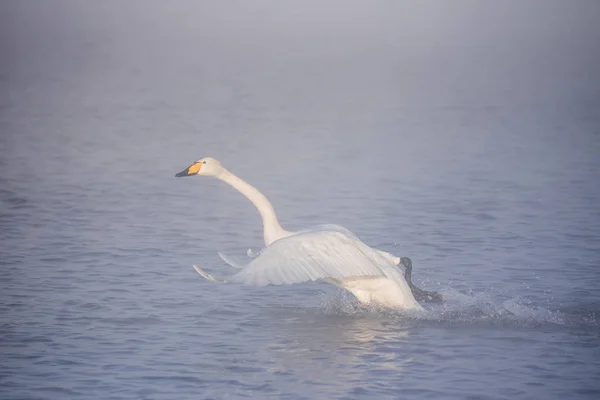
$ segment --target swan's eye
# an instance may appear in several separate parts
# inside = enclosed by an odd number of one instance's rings
[[[203,161],[203,164],[206,164],[206,161]]]

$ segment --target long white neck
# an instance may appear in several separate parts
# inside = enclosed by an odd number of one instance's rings
[[[258,210],[262,218],[264,233],[264,237],[265,245],[268,246],[273,242],[283,237],[291,235],[292,233],[284,230],[279,223],[273,207],[267,198],[255,188],[240,178],[225,169],[216,177],[229,184],[236,189],[251,201]]]

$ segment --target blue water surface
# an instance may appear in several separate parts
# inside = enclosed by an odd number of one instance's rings
[[[385,398],[501,399],[600,398],[600,274],[600,117],[597,6],[595,2],[454,2],[450,5],[415,2],[281,2],[37,1],[5,1],[1,7],[0,126],[0,397],[8,399],[197,399],[201,398],[362,399]],[[221,182],[208,178],[174,179],[174,175],[199,157],[211,155],[270,198],[284,227],[291,231],[325,223],[342,224],[370,245],[413,260],[415,280],[421,287],[442,292],[448,301],[419,315],[361,307],[350,295],[324,283],[259,288],[216,284],[200,278],[191,267],[196,263],[219,277],[233,272],[217,255],[218,250],[240,257],[263,244],[259,214],[245,198]]]

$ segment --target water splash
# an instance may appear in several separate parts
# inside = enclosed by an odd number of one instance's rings
[[[441,325],[482,325],[529,328],[543,326],[586,327],[598,327],[596,307],[573,307],[561,309],[553,309],[537,305],[526,299],[519,297],[504,299],[497,292],[472,292],[466,293],[451,289],[444,289],[440,291],[444,298],[444,302],[440,304],[424,304],[426,311],[402,311],[392,310],[360,304],[350,293],[340,290],[333,296],[323,295],[321,309],[323,313],[331,315],[374,315],[384,318],[399,318],[405,321],[412,321],[418,323],[433,323]]]

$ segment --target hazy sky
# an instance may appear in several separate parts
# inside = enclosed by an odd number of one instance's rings
[[[220,80],[238,81],[242,85],[270,85],[283,97],[294,91],[313,91],[333,102],[341,102],[350,95],[348,82],[358,86],[365,96],[388,96],[411,105],[452,105],[458,95],[464,104],[496,106],[500,104],[545,104],[589,107],[591,103],[598,104],[600,85],[600,3],[593,0],[557,1],[358,1],[141,1],[14,0],[1,2],[0,9],[3,103],[7,90],[15,102],[29,88],[35,85],[41,96],[58,81],[96,86],[96,90],[107,90],[115,80],[108,76],[138,69],[141,75],[156,75],[159,87],[161,78],[193,73],[215,99],[225,95]],[[315,87],[295,87],[297,75],[314,75]],[[396,94],[400,91],[407,94],[400,100]],[[170,78],[175,86],[182,83]]]

